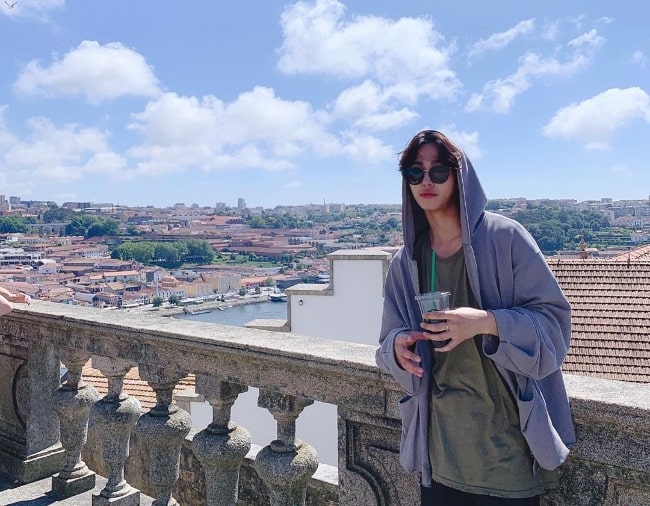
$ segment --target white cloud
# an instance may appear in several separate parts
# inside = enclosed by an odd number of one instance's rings
[[[21,193],[30,194],[32,187],[43,180],[62,183],[78,180],[88,173],[107,172],[114,175],[124,168],[125,162],[121,156],[110,152],[107,141],[109,133],[91,128],[82,128],[74,124],[68,124],[58,127],[46,118],[31,118],[27,123],[30,133],[21,140],[16,140],[4,150],[2,164],[12,169],[14,186],[18,186]]]
[[[16,0],[7,0],[9,4],[14,4],[13,8],[9,8],[3,4],[0,12],[10,18],[20,18],[37,21],[44,22],[48,21],[49,12],[53,10],[61,8],[65,6],[65,0],[19,0],[17,3]]]
[[[297,2],[282,13],[282,24],[285,38],[280,51],[279,68],[287,74],[302,73],[325,74],[356,79],[374,76],[381,82],[392,82],[398,79],[400,74],[421,74],[424,66],[430,74],[432,69],[446,69],[449,47],[437,48],[443,41],[442,36],[434,30],[430,19],[401,18],[395,21],[390,19],[373,16],[358,16],[349,21],[344,19],[345,6],[337,0],[317,0],[313,3]]]
[[[642,51],[638,50],[635,50],[630,59],[630,63],[637,65],[642,68],[644,68],[646,64],[647,60],[646,56],[645,55]]]
[[[344,156],[358,158],[362,145],[367,145],[369,161],[384,157],[392,150],[384,146],[379,140],[364,134],[344,135],[340,138],[328,131],[332,119],[329,114],[314,109],[306,102],[285,100],[277,97],[272,89],[259,86],[241,94],[232,103],[225,103],[213,96],[201,98],[180,96],[174,93],[166,93],[148,104],[141,113],[133,114],[129,128],[141,134],[142,142],[128,151],[128,155],[137,161],[133,174],[158,175],[181,172],[195,166],[207,171],[229,170],[255,167],[267,170],[284,170],[294,168],[296,159],[306,154],[319,157]],[[375,120],[395,123],[396,119],[386,118],[379,114]]]
[[[393,96],[398,94],[405,95],[404,90],[395,88],[383,89],[373,81],[366,80],[361,85],[344,90],[336,99],[332,108],[334,116],[350,121],[354,127],[376,132],[396,128],[406,124],[419,115],[405,106],[397,110],[391,106]]]
[[[95,41],[82,41],[77,48],[71,50],[60,59],[54,54],[52,64],[46,67],[41,66],[40,61],[34,60],[27,63],[14,85],[15,91],[23,94],[56,97],[82,95],[90,102],[95,103],[128,95],[152,97],[160,93],[158,81],[152,68],[142,55],[118,42],[101,45]]]
[[[486,83],[481,93],[473,93],[468,100],[465,107],[468,112],[486,108],[498,113],[507,113],[512,107],[517,96],[530,89],[535,79],[546,77],[567,77],[583,69],[589,65],[598,49],[602,46],[604,40],[595,30],[591,30],[568,42],[567,46],[571,51],[568,57],[563,61],[554,56],[544,57],[534,52],[530,52],[521,57],[518,69],[512,75]]]
[[[518,37],[528,34],[534,29],[535,22],[534,18],[519,22],[515,26],[504,32],[496,33],[485,39],[480,40],[470,47],[468,56],[471,58],[482,55],[487,52],[498,51],[508,46],[514,40]]]
[[[606,25],[613,23],[615,20],[616,19],[611,17],[605,16],[603,16],[598,19],[598,23]]]
[[[354,160],[365,165],[379,163],[384,161],[394,159],[396,162],[396,151],[390,146],[384,145],[382,141],[370,135],[359,134],[358,132],[348,132],[346,136],[350,139],[343,149],[345,154]]]
[[[570,105],[557,111],[552,118],[542,129],[543,134],[549,137],[555,137],[567,140],[575,140],[581,143],[588,149],[605,149],[609,147],[609,142],[615,131],[638,119],[642,119],[650,124],[650,96],[643,89],[635,87],[624,89],[612,88],[579,103]]]
[[[285,39],[279,51],[278,69],[287,74],[326,75],[352,84],[336,98],[333,107],[333,116],[347,120],[353,127],[375,132],[402,126],[418,116],[412,109],[421,100],[449,100],[456,97],[463,87],[451,67],[451,57],[455,51],[454,43],[445,43],[444,37],[436,31],[430,19],[402,17],[396,20],[377,16],[364,16],[346,17],[346,7],[339,0],[316,0],[312,2],[300,1],[286,8],[280,17]]]
[[[11,145],[15,143],[15,136],[10,132],[6,126],[6,122],[5,118],[7,110],[9,109],[9,105],[2,105],[0,108],[0,148]]]
[[[542,38],[545,40],[553,41],[557,39],[559,35],[560,27],[560,22],[557,20],[553,20],[555,21],[546,22],[542,31]]]
[[[471,160],[479,159],[484,155],[484,151],[479,146],[479,136],[478,132],[467,132],[462,130],[458,130],[455,125],[452,124],[442,127],[440,131],[444,133],[452,142],[464,150],[467,156]]]

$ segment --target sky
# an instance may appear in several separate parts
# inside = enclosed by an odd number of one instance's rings
[[[0,11],[0,194],[34,200],[167,207],[177,203],[236,206],[239,197],[250,207],[333,203],[356,204],[395,204],[401,202],[401,182],[397,168],[398,154],[416,132],[429,128],[442,131],[463,148],[477,170],[488,199],[506,198],[600,200],[649,199],[650,191],[650,3],[641,1],[551,0],[543,2],[456,0],[449,2],[422,0],[190,1],[1,0]]]

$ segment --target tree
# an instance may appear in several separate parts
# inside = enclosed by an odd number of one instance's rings
[[[86,231],[85,236],[86,238],[102,236],[113,236],[118,235],[119,231],[119,222],[115,220],[111,219],[106,219],[100,218],[90,225]]]
[[[168,302],[172,305],[177,305],[180,301],[181,300],[179,296],[174,294],[173,294],[168,297]]]
[[[18,216],[7,216],[3,217],[0,217],[0,233],[26,233],[28,230],[27,224],[23,218]]]
[[[72,235],[83,236],[86,238],[101,236],[114,236],[118,234],[119,230],[119,222],[113,219],[107,219],[99,216],[83,215],[74,215],[65,229],[65,235]]]
[[[141,235],[140,231],[138,229],[135,225],[128,225],[126,229],[126,234],[132,236],[136,236]]]
[[[163,300],[161,297],[157,296],[153,298],[152,301],[153,306],[157,308],[161,306],[163,302]]]
[[[42,214],[42,219],[44,223],[49,223],[70,221],[77,214],[74,210],[62,207],[59,207],[55,204]]]
[[[186,241],[187,253],[184,261],[190,261],[198,263],[212,263],[215,255],[214,251],[208,241],[194,239]]]
[[[175,268],[181,266],[188,250],[185,244],[181,242],[174,242],[170,243],[162,242],[154,242],[154,262],[158,265],[168,268]]]
[[[133,260],[148,265],[152,263],[154,256],[154,242],[143,241],[141,242],[125,242],[118,245],[111,253],[111,257],[115,259],[126,260]]]

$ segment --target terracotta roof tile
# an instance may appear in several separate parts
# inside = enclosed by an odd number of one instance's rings
[[[607,259],[592,259],[550,260],[549,264],[572,307],[572,339],[570,349],[562,369],[570,373],[625,381],[649,383],[650,377],[650,246],[646,246],[620,256]]]
[[[156,397],[154,392],[145,380],[140,379],[139,373],[137,367],[130,370],[126,375],[124,381],[124,390],[128,395],[136,397],[139,400],[144,411],[148,410],[156,404]],[[82,372],[83,381],[95,387],[103,397],[107,392],[107,378],[103,376],[99,370],[92,368],[90,359],[84,366]],[[195,377],[192,373],[179,381],[174,390],[174,394],[193,386],[195,383]]]

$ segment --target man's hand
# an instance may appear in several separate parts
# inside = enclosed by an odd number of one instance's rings
[[[31,304],[32,300],[30,296],[26,294],[22,293],[18,293],[14,295],[12,302]]]
[[[444,346],[434,349],[435,352],[447,352],[453,350],[464,341],[470,339],[479,334],[489,334],[498,336],[498,329],[494,315],[488,311],[476,309],[468,307],[462,307],[443,311],[433,311],[425,314],[426,318],[441,320],[441,323],[428,324],[423,322],[420,326],[424,329],[434,333],[435,334],[428,334],[433,340],[442,341],[451,340]]]
[[[427,338],[422,332],[412,331],[402,331],[395,336],[394,345],[394,351],[397,362],[406,371],[419,377],[422,377],[424,371],[419,365],[421,360],[420,356],[415,351],[415,344],[420,340],[427,340]]]

